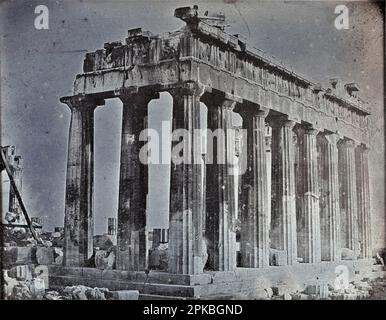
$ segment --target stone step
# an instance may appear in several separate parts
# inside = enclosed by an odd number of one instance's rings
[[[177,285],[154,283],[147,283],[131,281],[97,279],[94,279],[85,277],[81,278],[74,276],[50,276],[50,289],[55,290],[69,286],[78,285],[82,285],[90,287],[94,287],[107,288],[111,291],[124,290],[138,290],[140,293],[140,299],[154,298],[163,297],[168,298],[172,297],[189,298],[199,297],[202,299],[207,299],[215,296],[223,300],[228,299],[236,292],[248,292],[256,290],[256,282],[247,282],[241,281],[225,283],[210,284],[194,286]]]
[[[151,271],[147,274],[143,271],[133,271],[111,270],[101,270],[94,268],[68,267],[56,266],[52,265],[48,267],[50,275],[57,276],[72,276],[106,280],[146,282],[153,283],[165,284],[188,285],[188,286],[193,285],[208,284],[212,282],[212,276],[208,274],[190,275],[172,274],[165,272],[155,271]]]
[[[159,295],[149,294],[140,294],[139,296],[139,300],[187,300],[187,298],[186,297],[170,296]],[[189,301],[190,300],[193,298],[189,297]]]

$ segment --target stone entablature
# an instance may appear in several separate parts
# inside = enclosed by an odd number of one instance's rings
[[[86,54],[83,67],[84,73],[77,76],[74,93],[90,94],[99,93],[107,87],[113,91],[124,87],[139,86],[156,86],[159,91],[166,90],[184,81],[194,81],[223,92],[230,93],[241,99],[247,100],[287,115],[298,122],[302,120],[322,129],[368,144],[368,111],[362,107],[361,99],[353,96],[341,97],[330,89],[324,89],[263,56],[240,39],[202,21],[182,16],[188,25],[175,32],[156,35],[143,31],[139,28],[130,30],[125,44],[119,41],[105,44],[103,49]]]

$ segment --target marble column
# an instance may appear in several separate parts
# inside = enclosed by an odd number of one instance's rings
[[[371,230],[370,208],[369,187],[368,158],[369,149],[366,146],[362,145],[356,148],[356,158],[357,180],[358,213],[359,235],[359,240],[361,252],[360,258],[372,258]]]
[[[322,256],[322,261],[339,261],[341,258],[341,239],[339,197],[338,163],[338,152],[337,143],[340,137],[336,134],[324,134],[320,136],[320,142],[318,148],[320,162],[319,166],[321,179],[320,178],[321,198],[320,202],[321,230]]]
[[[71,119],[69,133],[66,187],[64,230],[65,228],[64,242],[64,251],[63,266],[86,266],[93,253],[93,230],[94,226],[93,209],[93,164],[94,160],[93,156],[94,122],[94,111],[97,106],[105,103],[102,101],[97,101],[86,97],[82,95],[67,97],[60,98],[60,101],[67,104],[71,110]]]
[[[267,171],[266,158],[265,135],[265,118],[268,114],[268,110],[254,105],[245,103],[237,106],[236,112],[240,113],[243,120],[243,127],[246,131],[247,137],[246,155],[247,159],[247,170],[242,177],[239,200],[239,204],[241,220],[240,244],[241,262],[242,267],[260,268],[269,266],[269,215],[267,211]]]
[[[153,97],[151,93],[133,93],[131,94],[121,94],[119,97],[123,104],[121,145],[118,212],[117,229],[117,255],[116,268],[120,270],[139,271],[147,268],[147,256],[146,209],[146,200],[148,192],[148,166],[144,159],[140,159],[140,151],[147,141],[140,141],[139,138],[141,131],[147,128],[147,124],[148,104]]]
[[[356,175],[355,148],[356,144],[354,141],[345,139],[338,144],[339,168],[340,201],[341,217],[341,227],[342,247],[347,248],[354,251],[357,258],[360,248],[359,249],[358,229],[358,213],[357,196]]]
[[[202,214],[204,202],[202,188],[203,181],[201,136],[195,133],[195,129],[200,129],[200,98],[203,89],[193,84],[189,84],[182,88],[169,91],[173,97],[173,128],[171,166],[170,202],[169,225],[169,263],[168,268],[170,273],[181,274],[197,274],[202,273],[207,257],[203,236],[203,223]]]
[[[285,251],[288,265],[296,263],[297,259],[297,244],[296,221],[296,205],[295,182],[295,176],[294,167],[295,155],[293,139],[294,134],[293,129],[295,122],[287,119],[283,117],[275,118],[271,121],[272,133],[272,176],[272,200],[271,245],[274,249]]]
[[[206,178],[206,217],[205,236],[208,248],[208,256],[207,269],[211,270],[222,271],[234,270],[236,266],[236,235],[234,227],[235,212],[234,183],[234,176],[232,172],[233,151],[234,135],[232,140],[232,112],[235,102],[226,99],[220,94],[216,96],[208,93],[203,101],[206,105],[208,110],[207,123],[208,130],[212,135],[207,137]]]
[[[317,155],[317,141],[316,137],[318,133],[317,129],[307,128],[303,128],[298,131],[300,158],[299,156],[300,163],[301,185],[299,186],[301,205],[297,221],[298,239],[298,253],[305,263],[316,263],[321,261],[320,219],[319,200],[318,172]]]

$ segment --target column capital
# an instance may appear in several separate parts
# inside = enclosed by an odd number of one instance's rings
[[[270,117],[269,121],[269,125],[273,128],[277,128],[286,127],[291,129],[292,130],[297,122],[294,120],[285,115],[280,115],[282,116],[276,116]]]
[[[345,146],[348,148],[353,149],[355,148],[360,144],[356,141],[351,139],[345,138],[344,141]]]
[[[306,127],[304,130],[304,134],[306,135],[310,135],[315,136],[320,132],[319,130],[313,127]]]
[[[196,82],[182,82],[182,83],[168,90],[169,93],[174,97],[184,95],[192,95],[201,97],[205,92],[212,92],[211,88],[208,87]]]
[[[234,110],[234,112],[238,113],[244,118],[255,116],[257,117],[266,118],[269,112],[269,108],[264,107],[253,103],[244,101],[243,103],[236,103]]]
[[[104,99],[98,98],[92,95],[78,94],[76,94],[78,95],[61,97],[59,100],[63,103],[67,105],[71,110],[83,108],[96,108],[97,106],[104,105],[105,103]]]
[[[201,101],[205,104],[208,109],[208,111],[212,109],[212,108],[216,108],[220,106],[220,105],[230,111],[233,111],[237,102],[238,101],[234,100],[232,95],[218,91],[206,91],[202,94],[201,99]]]
[[[364,144],[360,144],[360,146],[362,150],[362,151],[364,154],[368,154],[370,150],[370,147],[369,146]]]
[[[145,104],[148,104],[151,100],[155,99],[159,99],[159,93],[151,89],[145,88],[129,87],[131,88],[123,88],[115,91],[115,95],[124,103],[131,102],[133,102],[133,99],[138,99],[135,101],[141,101]]]
[[[338,134],[334,133],[325,133],[324,136],[329,144],[335,146],[337,146],[338,141],[340,140],[340,136]]]

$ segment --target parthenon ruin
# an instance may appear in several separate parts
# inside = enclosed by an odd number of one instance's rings
[[[204,103],[208,109],[207,127],[212,130],[233,128],[232,113],[238,113],[242,119],[242,127],[247,132],[245,144],[247,169],[240,177],[238,197],[234,194],[236,176],[228,174],[231,164],[206,164],[206,169],[199,163],[173,165],[171,169],[168,254],[168,274],[201,275],[209,264],[212,271],[233,271],[239,268],[270,268],[270,250],[277,252],[276,265],[316,264],[325,261],[340,262],[344,251],[352,252],[352,260],[372,258],[368,163],[368,111],[356,93],[360,88],[354,83],[343,85],[333,80],[331,88],[325,89],[266,57],[248,45],[241,36],[227,33],[220,20],[199,16],[197,7],[175,9],[175,15],[187,24],[178,31],[157,35],[138,29],[129,30],[124,43],[118,41],[105,44],[103,49],[86,54],[83,65],[83,73],[76,76],[73,95],[59,99],[71,109],[71,122],[69,136],[66,189],[64,267],[83,267],[93,253],[93,115],[96,107],[104,105],[106,99],[119,98],[123,106],[116,270],[141,271],[147,269],[146,200],[148,189],[148,166],[139,160],[139,151],[145,142],[139,140],[139,133],[147,127],[148,103],[162,92],[168,92],[173,98],[173,129],[200,129],[200,103]],[[240,265],[236,266],[236,209],[240,220]],[[272,130],[270,142],[271,161],[267,161],[266,126]],[[191,134],[189,153],[203,142]]]

